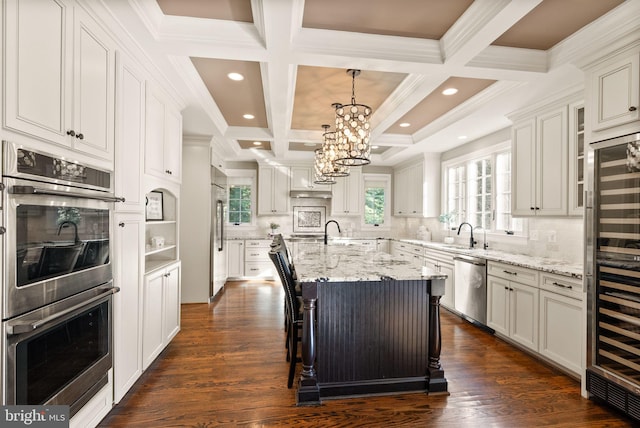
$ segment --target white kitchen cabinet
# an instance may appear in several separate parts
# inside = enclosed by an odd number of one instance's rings
[[[275,271],[273,263],[268,255],[272,241],[268,239],[255,239],[251,240],[245,240],[245,251],[244,258],[245,262],[244,269],[244,273],[245,277],[254,278],[273,279],[275,276]]]
[[[443,252],[425,248],[424,253],[424,265],[440,273],[447,275],[447,279],[445,281],[445,294],[441,297],[440,302],[441,305],[447,308],[455,310],[454,301],[455,303],[454,271],[453,255],[450,253]]]
[[[114,218],[117,226],[114,231],[114,285],[120,288],[119,292],[114,295],[114,331],[113,335],[114,351],[113,361],[114,373],[114,402],[119,402],[124,396],[142,373],[142,283],[143,261],[144,217],[139,214],[116,214]]]
[[[546,273],[542,273],[540,279],[540,309],[539,326],[540,336],[539,351],[541,355],[567,369],[579,377],[582,372],[582,355],[584,348],[582,338],[582,285],[580,280],[568,277]]]
[[[424,195],[423,191],[424,179],[423,171],[424,165],[423,162],[395,171],[394,176],[394,215],[399,216],[423,216],[423,207]]]
[[[567,216],[567,198],[568,154],[567,107],[564,105],[513,125],[512,136],[512,214],[518,216]]]
[[[332,187],[333,196],[331,202],[331,210],[333,215],[359,215],[362,213],[363,199],[363,186],[362,169],[354,167],[350,170],[350,175],[345,177],[336,177],[336,183]]]
[[[584,167],[585,139],[584,102],[580,101],[569,105],[569,190],[568,210],[570,215],[583,215],[584,203]]]
[[[533,270],[521,268],[494,262],[488,262],[488,273],[492,272],[496,275],[488,274],[487,279],[487,325],[504,336],[534,351],[538,352],[539,304],[539,290],[537,286],[538,272]],[[534,286],[517,281],[521,279],[527,283],[533,282]]]
[[[303,191],[308,190],[312,190],[321,186],[314,184],[314,166],[298,166],[290,166],[291,176],[291,190],[299,190]]]
[[[50,0],[39,1],[20,0],[5,2],[5,108],[5,127],[78,151],[113,163],[114,145],[114,106],[115,44],[93,19],[77,4],[72,1]]]
[[[290,168],[287,166],[277,165],[279,166],[260,165],[258,173],[258,215],[290,215],[289,204],[290,194],[289,196],[290,186]]]
[[[145,132],[145,81],[144,76],[136,66],[134,62],[121,52],[117,52],[116,61],[117,66],[116,83],[116,109],[115,132],[116,136],[115,153],[115,195],[126,198],[124,202],[115,205],[116,211],[121,212],[143,212],[145,205],[142,178],[142,169]]]
[[[615,127],[640,120],[640,57],[637,51],[621,56],[617,56],[602,63],[588,72],[587,79],[590,102],[589,106],[591,130],[595,132]]]
[[[180,329],[180,262],[174,264],[146,275],[144,280],[143,301],[142,360],[143,370],[146,370],[149,366],[175,336]]]
[[[228,262],[228,269],[227,273],[229,278],[242,278],[244,275],[244,240],[227,240]]]
[[[182,118],[179,111],[174,108],[165,92],[147,81],[146,90],[146,125],[145,148],[145,173],[163,179],[167,179],[177,183],[181,183],[182,145]]]

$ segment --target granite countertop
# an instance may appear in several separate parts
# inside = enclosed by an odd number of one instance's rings
[[[296,247],[296,251],[293,258],[299,282],[314,282],[320,278],[338,282],[357,281],[378,281],[382,278],[388,277],[398,280],[433,279],[445,279],[446,276],[421,265],[400,259],[386,253],[380,252],[357,245],[346,245],[334,242],[330,245],[324,245],[320,243],[308,243],[300,242]]]
[[[399,241],[456,254],[463,254],[483,258],[487,260],[505,263],[526,268],[534,269],[565,276],[569,276],[578,279],[582,279],[583,273],[583,265],[580,263],[573,263],[561,260],[542,257],[537,257],[526,255],[514,254],[502,251],[490,250],[485,250],[481,248],[470,249],[459,245],[409,239],[395,239]]]

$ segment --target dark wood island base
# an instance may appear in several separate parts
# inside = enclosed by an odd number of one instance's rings
[[[423,392],[429,394],[448,394],[448,386],[440,360],[441,347],[439,301],[444,292],[444,279],[435,277],[429,279],[395,280],[390,278],[377,281],[352,281],[342,282],[322,280],[302,283],[304,318],[302,337],[302,371],[298,384],[297,405],[318,405],[325,399],[355,396]]]

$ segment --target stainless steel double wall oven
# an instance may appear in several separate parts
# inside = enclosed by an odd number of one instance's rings
[[[112,194],[113,182],[111,173],[66,159],[33,150],[8,142],[3,142],[2,153],[2,292],[1,296],[3,355],[2,383],[4,404],[70,404],[72,415],[101,388],[108,383],[107,373],[112,366],[112,295],[119,290],[113,286],[110,258],[110,239],[112,228],[112,213],[114,202],[121,200]]]

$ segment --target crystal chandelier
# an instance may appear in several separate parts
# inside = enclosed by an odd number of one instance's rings
[[[370,163],[370,126],[369,119],[373,110],[368,106],[361,104],[357,104],[355,98],[355,77],[360,74],[360,70],[352,69],[348,69],[346,73],[352,76],[352,91],[351,104],[344,105],[340,104],[335,105],[336,110],[336,143],[338,151],[337,157],[334,162],[339,165],[350,166],[362,166]]]
[[[324,167],[324,155],[322,149],[317,149],[313,152],[315,153],[314,172],[314,184],[335,184],[336,182],[335,177],[327,176],[323,175],[322,170]]]
[[[344,177],[350,175],[349,166],[340,165],[335,162],[338,156],[338,148],[336,142],[336,133],[329,131],[330,125],[322,125],[324,130],[323,134],[322,157],[316,160],[316,162],[322,175],[329,177]]]

